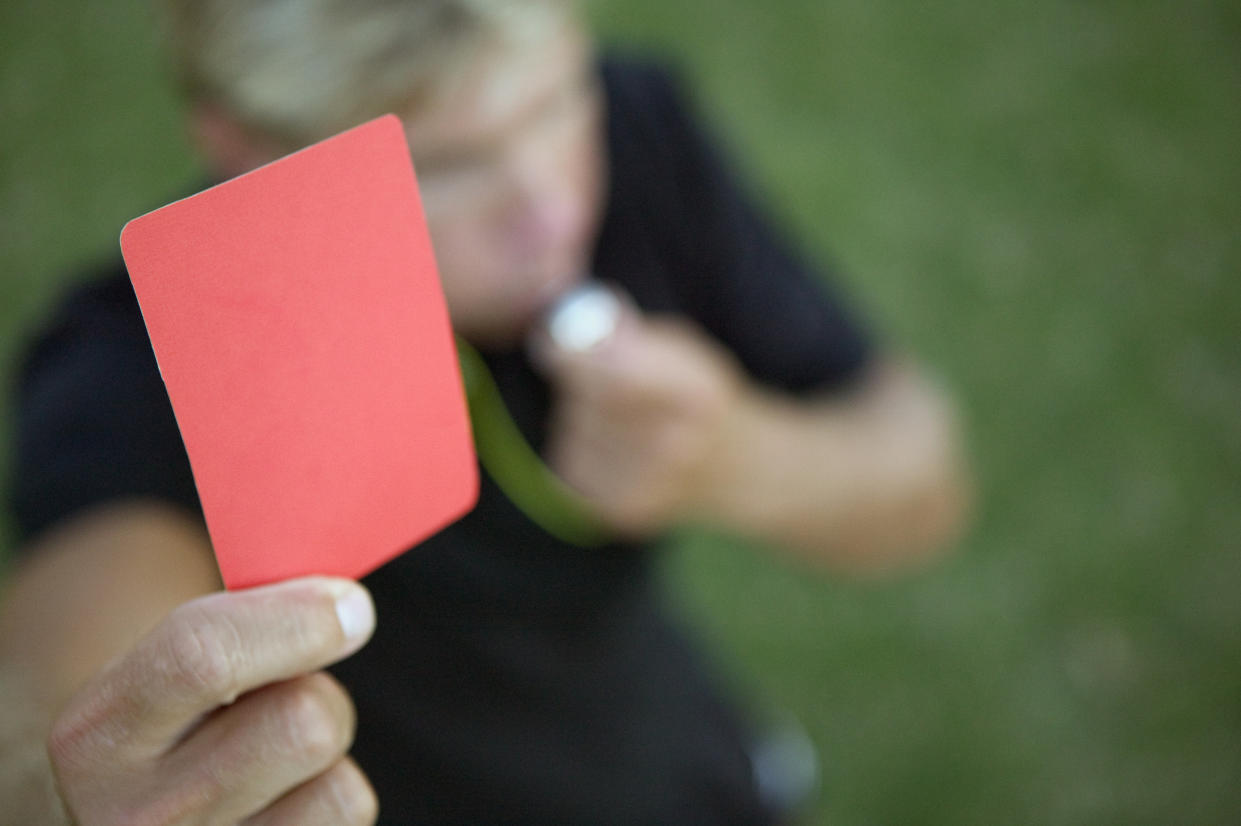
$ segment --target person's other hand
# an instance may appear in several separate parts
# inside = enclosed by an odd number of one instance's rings
[[[370,638],[376,615],[367,590],[348,580],[310,578],[239,592],[213,594],[182,605],[132,648],[111,663],[72,698],[51,729],[48,748],[61,795],[76,825],[104,824],[364,824],[373,822],[378,811],[375,795],[360,769],[346,756],[354,735],[355,711],[345,689],[320,669],[355,652]]]
[[[644,317],[623,298],[622,310],[612,334],[582,351],[560,346],[546,330],[535,334],[529,343],[533,362],[543,371],[557,392],[546,453],[550,466],[571,487],[578,491],[615,530],[630,536],[649,535],[683,519],[695,517],[717,475],[717,462],[731,435],[733,407],[743,387],[742,373],[730,354],[689,321],[672,317]]]

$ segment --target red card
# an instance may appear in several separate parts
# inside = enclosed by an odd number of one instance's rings
[[[478,479],[464,394],[450,325],[401,122],[389,114],[220,185],[135,219],[122,230],[121,246],[185,444],[224,583],[233,589],[314,573],[358,578],[464,515],[477,499]]]

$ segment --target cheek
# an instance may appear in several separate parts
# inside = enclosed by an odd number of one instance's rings
[[[469,261],[465,253],[469,248],[468,237],[468,227],[463,227],[460,222],[429,217],[428,224],[437,263],[446,290],[464,280],[457,275]],[[469,279],[464,279],[467,284]]]
[[[445,295],[455,317],[465,308],[477,304],[480,297],[494,291],[496,286],[494,271],[489,265],[487,251],[480,241],[486,237],[478,223],[464,218],[452,218],[445,216],[444,220],[428,219],[429,227]]]
[[[480,338],[509,337],[532,312],[532,302],[553,286],[580,276],[588,264],[601,214],[606,172],[600,123],[593,121],[549,138],[526,166],[500,171],[479,191],[471,191],[469,198],[460,197],[460,193],[423,187],[424,206],[449,309],[459,333]]]
[[[601,123],[597,118],[583,128],[560,156],[560,178],[564,186],[564,197],[572,212],[574,229],[572,240],[580,246],[587,247],[592,244],[602,215],[607,169]]]
[[[455,330],[478,345],[511,343],[520,333],[519,316],[512,311],[517,302],[511,294],[514,281],[503,264],[503,256],[499,254],[485,223],[467,216],[438,222],[429,216],[428,221],[449,313]]]

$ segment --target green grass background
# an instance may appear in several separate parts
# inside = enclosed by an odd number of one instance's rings
[[[968,415],[982,498],[975,529],[956,554],[930,570],[885,583],[822,578],[725,541],[690,536],[668,558],[690,612],[757,705],[791,710],[806,723],[823,756],[823,787],[808,822],[836,824],[1227,824],[1241,822],[1241,505],[1241,6],[1227,0],[1070,0],[914,3],[885,0],[662,0],[595,0],[591,13],[608,36],[655,45],[676,54],[757,187],[812,250],[839,263],[847,287],[893,345],[916,352],[955,387]],[[11,384],[16,349],[83,261],[113,255],[121,223],[181,189],[195,174],[143,2],[5,0],[0,6],[0,383]]]

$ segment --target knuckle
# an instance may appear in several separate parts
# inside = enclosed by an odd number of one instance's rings
[[[62,715],[53,722],[46,739],[46,749],[52,766],[62,777],[81,765],[92,728],[76,715]]]
[[[352,706],[344,692],[326,680],[310,678],[296,685],[279,705],[276,723],[277,731],[276,736],[285,747],[315,765],[328,763],[347,748],[352,738]]]
[[[231,702],[238,694],[240,641],[236,629],[225,618],[210,618],[198,611],[178,609],[174,614],[163,642],[163,657],[173,686],[197,696],[202,696],[224,703]]]
[[[79,692],[51,723],[44,738],[44,746],[49,761],[62,781],[67,781],[81,772],[90,773],[96,770],[103,761],[115,761],[117,752],[115,743],[126,738],[126,727],[117,719],[125,717],[125,706],[131,699],[97,687],[89,687]]]

